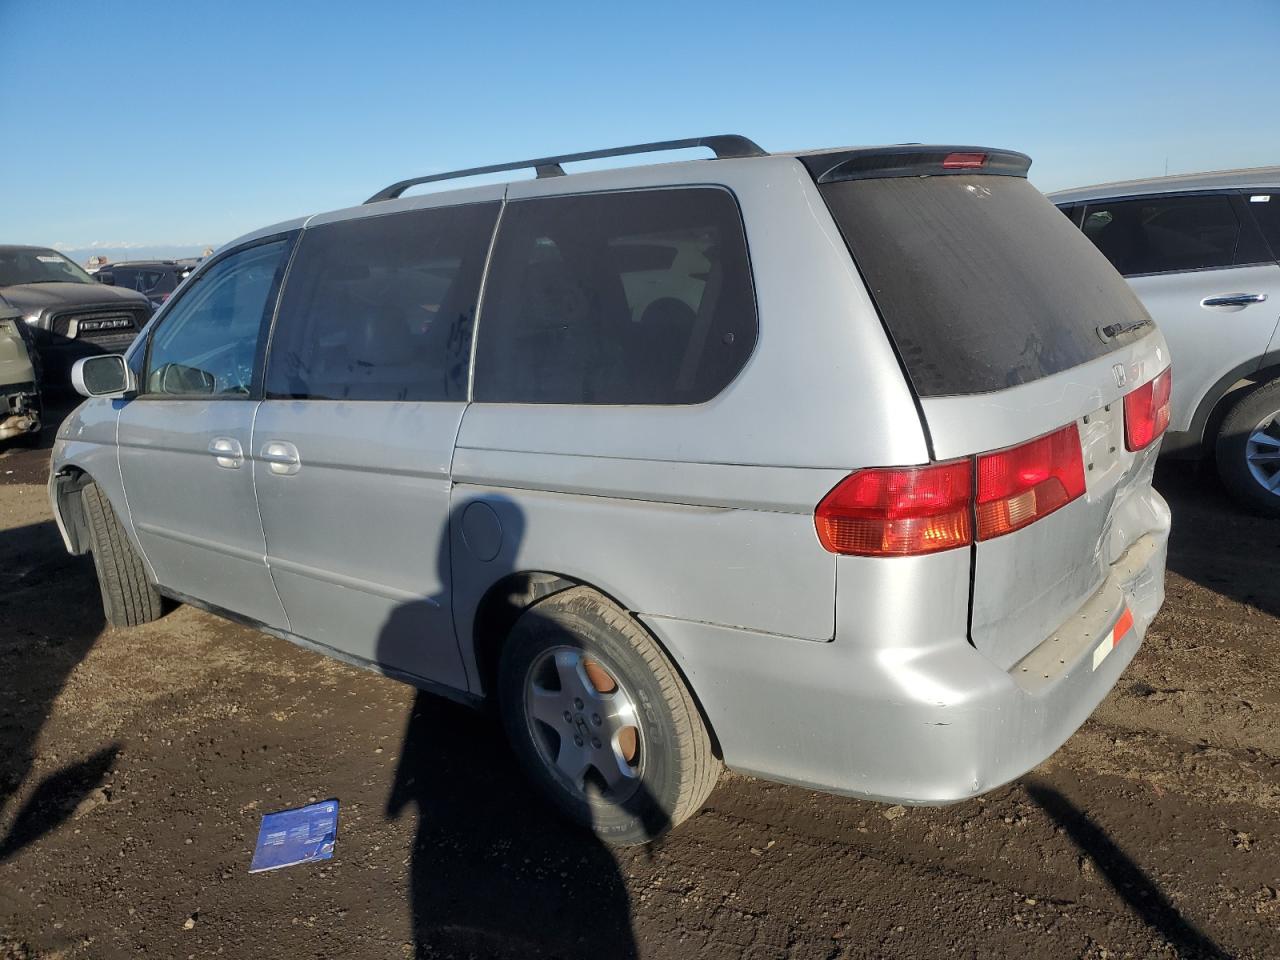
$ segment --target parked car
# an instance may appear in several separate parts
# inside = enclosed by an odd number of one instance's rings
[[[101,283],[134,290],[144,294],[154,307],[161,306],[192,271],[193,267],[173,260],[161,261],[138,261],[114,263],[100,268],[94,277]]]
[[[1168,455],[1190,458],[1214,457],[1224,484],[1241,502],[1261,512],[1280,517],[1280,166],[1168,177],[1087,187],[1051,194],[1051,198],[1127,279],[1165,333],[1178,371],[1173,387],[1170,431],[1162,447]]]
[[[263,630],[471,704],[495,700],[517,757],[552,803],[613,842],[643,842],[699,809],[722,766],[827,791],[915,804],[970,798],[1022,774],[1063,744],[1113,686],[1161,605],[1169,513],[1150,481],[1168,411],[1169,359],[1163,338],[1121,277],[1025,178],[1029,157],[989,148],[908,146],[769,155],[744,137],[724,136],[507,164],[452,175],[536,167],[538,179],[410,197],[403,190],[448,174],[402,181],[357,207],[264,228],[221,249],[167,303],[126,356],[84,360],[73,375],[87,401],[62,425],[53,455],[50,498],[69,551],[94,554],[109,622],[129,626],[159,617],[163,595],[231,614]],[[702,145],[718,159],[562,175],[562,161]],[[634,256],[657,236],[674,254]]]
[[[152,313],[152,306],[143,293],[100,285],[82,268],[53,249],[31,246],[0,245],[0,306],[7,305],[20,311],[33,334],[33,343],[41,359],[46,384],[66,385],[73,361],[89,355],[117,353],[127,348]]]
[[[41,427],[42,408],[39,387],[38,362],[31,347],[31,338],[20,311],[9,308],[0,308],[0,441],[38,438]]]

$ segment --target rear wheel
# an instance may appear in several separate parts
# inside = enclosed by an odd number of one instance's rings
[[[94,483],[88,483],[80,493],[93,557],[101,592],[105,617],[110,625],[120,627],[135,626],[157,619],[162,613],[162,599],[147,577],[144,564],[128,539],[110,503]]]
[[[498,696],[504,728],[526,772],[557,808],[610,843],[633,844],[653,840],[697,811],[713,788],[721,771],[708,732],[692,698],[666,654],[627,613],[591,589],[579,587],[554,594],[522,613],[504,647],[499,667]]]
[[[1216,448],[1218,470],[1225,485],[1238,500],[1260,513],[1280,517],[1280,380],[1275,380],[1248,392],[1228,413],[1219,431]]]

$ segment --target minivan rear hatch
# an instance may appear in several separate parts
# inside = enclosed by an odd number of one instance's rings
[[[1064,457],[1063,436],[1078,448],[1085,481],[1066,501],[1027,524],[984,536],[978,507],[969,637],[978,649],[1007,669],[1080,610],[1135,543],[1161,522],[1150,488],[1156,443],[1131,451],[1125,435],[1124,396],[1160,375],[1168,365],[1167,349],[1139,300],[1089,241],[1025,178],[1031,160],[1021,153],[986,148],[905,146],[802,155],[854,258],[920,406],[934,461],[975,457],[976,485],[982,485],[985,462],[1017,472],[1018,457],[987,457],[1044,438],[1036,456]]]

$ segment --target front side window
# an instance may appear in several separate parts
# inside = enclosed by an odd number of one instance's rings
[[[1230,198],[1224,195],[1190,196],[1171,195],[1131,200],[1088,203],[1081,228],[1119,272],[1126,276],[1225,267],[1234,263],[1241,228]]]
[[[239,250],[210,266],[173,306],[151,339],[144,381],[146,394],[177,396],[249,396],[259,350],[290,243],[286,238]]]
[[[475,400],[491,402],[595,404],[685,404],[709,401],[739,373],[753,349],[757,333],[756,307],[741,218],[731,193],[717,188],[688,188],[536,198],[508,203],[492,258],[479,330],[475,376]]]
[[[304,232],[285,289],[271,345],[267,376],[267,397],[279,399],[404,401],[465,400],[473,320],[484,262],[498,210],[497,202],[406,212],[318,226]]]

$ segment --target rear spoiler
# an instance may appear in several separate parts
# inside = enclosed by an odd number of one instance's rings
[[[832,151],[798,156],[818,184],[850,180],[966,174],[1009,176],[1025,178],[1032,161],[1029,156],[1017,151],[971,146],[923,145],[896,145],[891,146]]]

